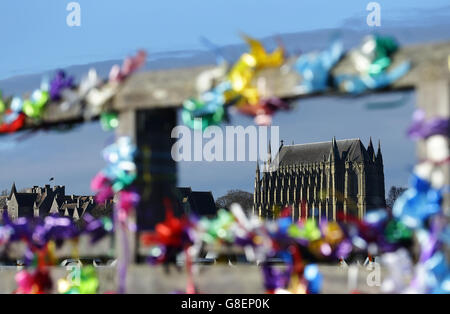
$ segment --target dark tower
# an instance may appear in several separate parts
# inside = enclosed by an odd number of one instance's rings
[[[261,185],[260,174],[259,161],[257,161],[257,165],[256,172],[254,188],[254,203],[253,210],[255,215],[259,215],[259,206],[261,198]]]
[[[369,156],[370,161],[374,162],[375,160],[375,152],[373,146],[372,139],[370,136],[370,140],[367,150],[367,152]]]
[[[379,193],[380,198],[377,205],[382,208],[386,207],[385,191],[384,170],[383,159],[381,151],[381,143],[379,139],[378,145],[378,149],[376,157],[376,161],[375,161],[377,166],[378,184]]]

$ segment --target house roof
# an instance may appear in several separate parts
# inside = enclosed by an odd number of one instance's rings
[[[35,193],[15,193],[15,196],[19,206],[22,207],[33,207],[35,202],[36,202],[37,196],[37,194]]]
[[[191,195],[192,191],[193,190],[189,187],[177,187],[176,190],[176,195],[179,202],[181,206],[185,213],[190,213],[195,205],[193,202]]]
[[[73,203],[69,204],[64,204],[62,205],[60,210],[66,215],[66,212],[68,216],[72,217],[74,216],[74,212],[77,211],[78,213],[78,208],[76,203]]]
[[[57,207],[59,214],[69,216],[73,218],[80,218],[85,212],[89,212],[95,206],[93,202],[94,198],[91,196],[63,195],[64,190],[59,185],[56,189],[40,188],[36,186],[31,189],[27,189],[26,192],[18,193],[15,185],[13,182],[10,195],[16,198],[19,208],[23,208],[28,210],[34,208],[34,204],[39,210],[39,216],[44,216],[50,213],[54,200],[56,203],[56,208],[53,209],[55,213]],[[4,207],[3,206],[0,201],[0,207]],[[4,197],[8,199],[10,197]]]
[[[177,187],[177,198],[183,209],[187,213],[194,213],[201,216],[206,215],[215,215],[217,211],[216,210],[215,202],[213,196],[211,192],[194,191],[189,187]]]
[[[90,211],[91,209],[95,207],[95,205],[90,203],[88,200],[86,201],[82,204],[81,208],[78,209],[80,216],[84,215],[87,212],[85,211]]]
[[[188,196],[192,193],[192,189],[189,187],[178,187],[176,188],[178,193],[183,197]]]
[[[48,195],[45,193],[37,197],[36,204],[37,202],[37,206],[40,210],[44,210],[48,213],[50,211],[53,201],[55,197],[54,195]]]
[[[322,142],[305,144],[289,145],[285,145],[281,147],[277,156],[275,157],[274,161],[275,163],[279,157],[279,166],[296,165],[303,163],[308,163],[321,162],[329,158],[333,141],[328,142]],[[336,141],[337,147],[337,155],[341,158],[351,161],[357,161],[361,162],[368,159],[367,151],[362,143],[359,139],[346,139]]]
[[[12,194],[17,193],[17,191],[16,186],[14,181],[13,184],[11,188],[10,195],[9,193],[8,199],[11,199],[12,195]]]
[[[210,192],[200,192],[192,191],[191,195],[193,202],[195,205],[193,209],[194,212],[199,215],[215,215],[217,211],[212,193]]]

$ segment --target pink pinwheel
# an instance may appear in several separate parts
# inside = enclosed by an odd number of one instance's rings
[[[120,221],[124,221],[129,214],[137,205],[140,199],[140,197],[138,193],[134,191],[128,190],[123,190],[119,192],[119,198],[118,207],[119,213],[118,211],[119,219]]]
[[[107,200],[112,198],[114,194],[111,185],[111,183],[107,177],[101,172],[100,172],[92,179],[91,184],[91,189],[97,193],[96,196],[96,202],[101,203]]]
[[[109,80],[111,82],[121,82],[144,65],[147,57],[147,53],[141,49],[137,54],[137,55],[133,57],[129,57],[124,60],[122,67],[118,65],[114,65],[110,71]]]

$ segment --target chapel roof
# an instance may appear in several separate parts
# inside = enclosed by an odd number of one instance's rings
[[[280,149],[278,155],[275,157],[274,161],[279,158],[279,166],[296,165],[306,163],[322,162],[328,160],[332,147],[333,141],[329,141],[327,142],[321,142],[304,144],[290,145],[283,145]],[[368,154],[366,149],[360,140],[361,139],[345,139],[336,141],[337,151],[339,158],[355,162],[363,162],[364,160],[368,160]]]

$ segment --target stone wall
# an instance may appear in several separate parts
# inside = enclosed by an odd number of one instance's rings
[[[262,273],[260,267],[253,265],[195,265],[194,270],[194,281],[200,293],[207,294],[259,294],[264,293]],[[131,265],[127,277],[127,293],[146,294],[166,294],[186,289],[187,276],[185,270],[178,270],[173,267],[167,272],[163,266]],[[324,277],[323,294],[334,293],[339,294],[348,293],[348,270],[333,266],[318,266]],[[114,292],[117,286],[116,267],[97,267],[99,279],[99,293]],[[18,270],[14,267],[0,267],[0,294],[8,294],[16,289],[14,277]],[[364,267],[359,267],[359,274],[357,282],[357,289],[363,293],[376,293],[380,291],[379,287],[369,287],[366,282],[369,273]],[[51,271],[51,276],[55,285],[53,293],[56,293],[56,283],[58,279],[67,277],[70,272],[63,267],[53,267]],[[381,280],[383,277],[383,271],[381,271]]]

